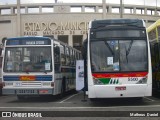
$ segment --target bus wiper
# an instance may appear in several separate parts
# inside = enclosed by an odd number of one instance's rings
[[[128,48],[127,50],[125,46],[126,54],[126,59],[128,64],[128,56],[130,52],[133,42],[133,41],[132,39],[130,43]]]
[[[45,74],[47,74],[47,71],[44,71]]]
[[[126,50],[126,52],[127,57],[131,49],[133,42],[133,41],[132,39],[129,45],[127,52]]]
[[[127,62],[128,64],[128,60],[127,49],[125,45],[126,57]]]
[[[106,46],[107,46],[112,54],[113,56],[114,54],[114,52],[113,51],[107,42],[108,41],[104,41]]]
[[[29,74],[29,71],[24,71],[28,74]]]

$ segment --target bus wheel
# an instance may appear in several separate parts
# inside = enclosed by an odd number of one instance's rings
[[[25,96],[23,95],[17,95],[17,99],[20,100],[24,100],[25,98]]]

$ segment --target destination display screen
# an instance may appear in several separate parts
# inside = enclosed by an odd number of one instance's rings
[[[135,38],[142,37],[146,37],[146,32],[143,30],[102,30],[104,31],[100,30],[102,31],[96,31],[91,34],[91,38],[97,38],[95,39],[104,38],[121,38],[124,37],[122,38],[135,37]]]
[[[38,40],[40,39],[32,40],[34,39],[29,40],[31,39],[22,39],[16,40],[17,39],[13,40],[7,40],[6,46],[7,45],[51,45],[51,40],[49,39],[43,39],[45,40],[42,39]]]

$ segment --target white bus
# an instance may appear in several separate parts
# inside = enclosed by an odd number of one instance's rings
[[[3,87],[2,92],[5,96],[6,95],[12,94],[17,95],[18,99],[22,99],[26,96],[37,95],[52,95],[63,94],[67,91],[74,89],[75,89],[75,80],[76,74],[75,70],[76,60],[80,59],[81,55],[79,51],[69,46],[68,45],[56,40],[53,40],[47,37],[18,37],[16,38],[9,38],[5,41],[4,50],[4,57],[2,67],[2,77]]]
[[[90,22],[89,25],[87,52],[87,68],[88,92],[88,96],[92,101],[95,98],[120,98],[129,97],[142,98],[145,96],[151,96],[152,90],[152,81],[150,49],[148,38],[146,33],[146,29],[145,24],[143,20],[133,19],[110,19],[106,20],[95,20]]]

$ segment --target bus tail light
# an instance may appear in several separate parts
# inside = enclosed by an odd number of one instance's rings
[[[51,87],[54,87],[54,82],[51,82]]]

